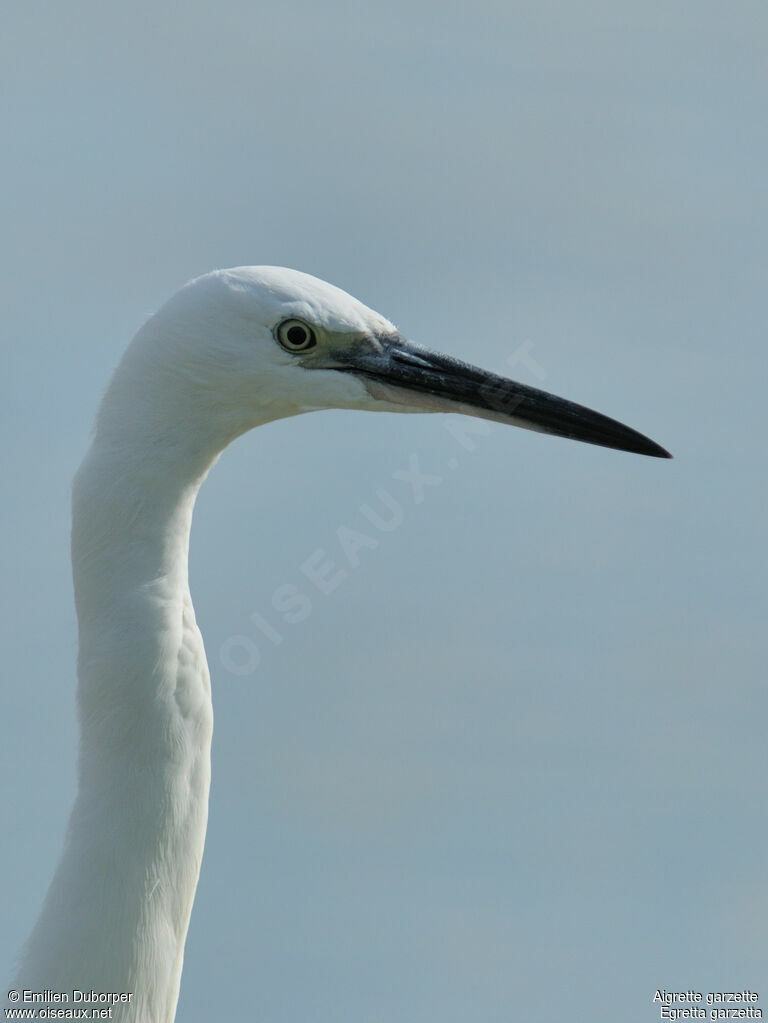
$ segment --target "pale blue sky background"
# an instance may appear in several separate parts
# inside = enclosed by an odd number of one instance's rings
[[[653,1021],[655,988],[765,989],[768,981],[765,654],[766,216],[768,15],[763,2],[540,3],[67,3],[9,1],[3,7],[0,49],[2,112],[3,507],[2,715],[3,897],[0,961],[8,964],[32,923],[57,857],[74,786],[74,628],[68,561],[68,483],[84,450],[98,398],[122,349],[146,316],[188,278],[217,266],[275,262],[333,281],[392,318],[409,337],[588,404],[645,432],[677,455],[668,464],[493,425],[466,451],[440,418],[330,413],[274,424],[238,441],[203,488],[193,532],[192,585],[215,685],[214,779],[207,851],[187,948],[179,1019],[293,1021]],[[314,592],[299,566],[319,548],[344,566],[336,530],[344,524],[379,539],[330,597]],[[282,583],[300,584],[315,602],[305,622],[285,625],[270,598]],[[386,535],[367,524],[360,505],[377,506],[377,488],[400,501],[404,522]],[[257,644],[262,662],[249,674],[233,675],[219,653],[233,634]],[[398,473],[413,457],[441,480],[417,506]],[[283,639],[277,646],[252,622],[255,612]]]

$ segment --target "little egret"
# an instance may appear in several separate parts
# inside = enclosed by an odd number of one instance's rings
[[[212,721],[210,677],[188,587],[188,548],[193,506],[203,480],[224,448],[242,433],[275,419],[328,408],[400,412],[458,412],[626,451],[667,458],[668,452],[637,432],[584,407],[409,343],[388,320],[337,288],[303,273],[274,267],[247,267],[212,272],[188,283],[143,326],[125,352],[102,400],[90,448],[75,478],[73,492],[72,559],[79,638],[78,669],[79,754],[78,789],[61,857],[38,920],[23,951],[15,988],[37,992],[94,991],[122,1023],[167,1023],[175,1017],[186,936],[203,853],[208,807]]]

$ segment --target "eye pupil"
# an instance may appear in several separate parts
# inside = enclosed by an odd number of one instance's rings
[[[300,346],[306,342],[307,336],[307,332],[302,326],[294,325],[289,328],[286,336],[290,343],[296,346]]]
[[[279,324],[275,333],[276,338],[285,349],[292,352],[302,352],[313,348],[317,342],[315,332],[309,324],[297,319],[288,319]]]

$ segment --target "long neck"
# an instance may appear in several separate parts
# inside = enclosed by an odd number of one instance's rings
[[[131,1003],[114,1006],[113,1020],[166,1023],[174,1018],[187,930],[203,852],[209,791],[212,714],[208,669],[188,590],[187,565],[190,525],[196,493],[216,453],[194,451],[136,436],[119,443],[103,428],[79,472],[74,486],[72,546],[74,583],[79,626],[78,703],[81,734],[77,793],[63,854],[37,924],[25,950],[18,986],[36,990],[130,992]]]

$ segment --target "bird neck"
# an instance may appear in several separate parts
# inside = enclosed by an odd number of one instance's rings
[[[64,852],[24,958],[21,982],[32,989],[117,991],[131,993],[131,1003],[115,1007],[116,1020],[164,1023],[173,1019],[179,988],[184,944],[201,863],[207,819],[212,721],[209,675],[188,589],[187,562],[192,511],[198,490],[217,452],[198,452],[179,443],[159,447],[148,436],[143,443],[116,443],[98,433],[76,478],[73,495],[72,556],[79,630],[78,701],[80,736],[77,797],[70,820]]]

